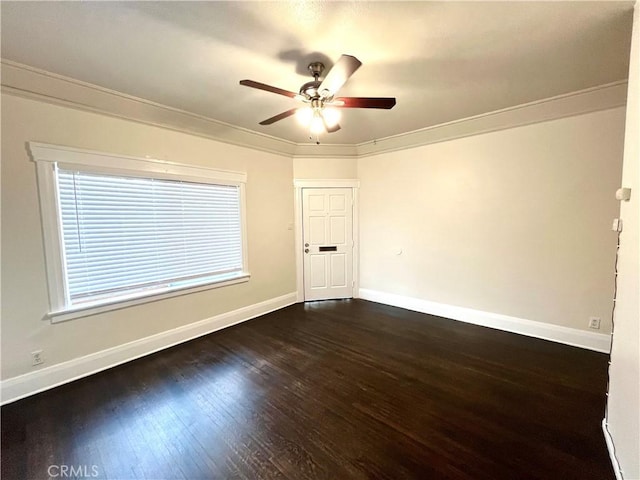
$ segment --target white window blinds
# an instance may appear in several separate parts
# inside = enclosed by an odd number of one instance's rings
[[[173,287],[203,284],[239,275],[243,271],[242,225],[239,187],[234,186],[160,179],[109,175],[58,169],[58,187],[68,304],[74,305],[115,297],[138,296]]]

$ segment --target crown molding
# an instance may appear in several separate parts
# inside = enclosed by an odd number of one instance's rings
[[[82,110],[106,115],[195,135],[226,143],[293,158],[357,158],[412,148],[444,141],[618,107],[626,105],[627,81],[620,81],[532,102],[508,108],[355,145],[339,144],[300,144],[249,130],[206,117],[163,105],[1,58],[2,73],[1,77],[2,91],[6,93]]]
[[[136,97],[78,80],[49,72],[8,60],[0,60],[2,71],[1,80],[3,92],[15,95],[124,119],[196,135],[226,143],[290,157],[295,153],[296,143],[238,127],[213,119]]]
[[[590,88],[482,114],[418,130],[363,143],[357,145],[357,156],[362,157],[395,151],[408,149],[430,144],[537,123],[618,107],[626,105],[627,81],[619,81]]]

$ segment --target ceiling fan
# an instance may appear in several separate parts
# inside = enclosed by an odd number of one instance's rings
[[[396,103],[396,99],[391,97],[335,97],[340,89],[362,64],[356,57],[348,55],[342,55],[336,64],[330,70],[322,81],[319,80],[325,68],[321,62],[312,62],[308,68],[314,80],[303,84],[298,93],[292,92],[251,80],[240,80],[240,85],[258,89],[282,95],[293,98],[306,104],[305,106],[291,109],[260,122],[259,125],[269,125],[296,114],[302,123],[308,126],[312,134],[318,135],[324,131],[331,133],[340,129],[339,120],[340,114],[338,108],[362,108],[391,109]]]

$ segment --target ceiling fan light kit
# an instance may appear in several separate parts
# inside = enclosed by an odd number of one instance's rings
[[[319,145],[319,135],[324,132],[331,133],[340,129],[340,108],[361,108],[392,109],[397,100],[392,97],[335,97],[340,89],[362,64],[356,57],[343,54],[321,82],[320,78],[326,68],[323,63],[313,62],[307,66],[314,80],[306,83],[301,86],[298,94],[252,80],[241,80],[240,85],[262,90],[286,96],[305,103],[305,106],[288,110],[261,122],[260,125],[269,125],[295,114],[301,124],[308,128],[312,136],[316,136],[316,141]]]

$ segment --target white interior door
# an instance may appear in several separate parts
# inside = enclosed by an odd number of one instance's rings
[[[318,300],[342,298],[349,298],[353,296],[353,192],[351,188],[302,188],[303,212],[304,285],[305,300]]]

